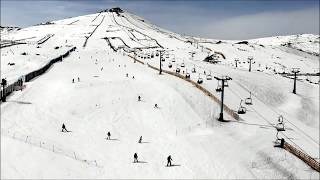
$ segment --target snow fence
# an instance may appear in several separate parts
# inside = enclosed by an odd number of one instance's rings
[[[319,172],[320,172],[320,163],[318,162],[313,158],[307,154],[303,152],[286,142],[285,143],[283,148],[289,152],[293,154],[310,166],[311,168]]]
[[[102,166],[98,164],[96,160],[90,160],[85,157],[85,155],[66,148],[53,142],[47,141],[39,138],[28,135],[26,135],[8,130],[1,129],[1,135],[5,136],[24,143],[29,144],[32,146],[44,149],[53,153],[67,157],[81,162],[93,167],[102,168]]]
[[[43,67],[39,69],[29,73],[23,76],[15,82],[9,85],[0,91],[1,101],[3,98],[4,97],[10,95],[13,91],[20,90],[23,85],[23,81],[28,82],[35,78],[36,77],[41,75],[47,71],[53,64],[59,61],[61,61],[66,57],[77,48],[75,47],[73,47],[64,54],[58,57],[51,60]]]

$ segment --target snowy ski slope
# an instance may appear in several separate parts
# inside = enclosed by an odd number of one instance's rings
[[[10,84],[29,72],[42,67],[52,59],[59,56],[74,46],[78,48],[61,62],[55,64],[43,75],[26,84],[26,88],[15,92],[8,98],[6,103],[1,103],[1,178],[158,178],[188,178],[241,179],[245,178],[272,179],[292,178],[301,179],[319,179],[319,173],[285,150],[273,147],[276,136],[275,126],[279,116],[283,115],[286,130],[278,136],[319,161],[319,76],[299,76],[297,83],[297,94],[292,94],[293,80],[278,74],[283,72],[290,73],[291,69],[297,67],[304,73],[319,73],[319,35],[297,35],[246,40],[249,44],[236,44],[241,41],[215,40],[183,36],[163,29],[131,13],[103,12],[51,22],[52,24],[34,26],[2,34],[1,40],[26,42],[1,49],[1,78],[6,78]],[[207,75],[218,76],[228,76],[232,78],[225,90],[225,104],[237,112],[241,98],[246,99],[252,91],[253,105],[244,105],[247,109],[247,114],[240,115],[241,121],[236,120],[225,113],[226,122],[218,122],[220,106],[188,82],[167,74],[161,75],[146,65],[159,66],[159,57],[156,50],[165,50],[162,68],[169,71],[181,70],[180,74],[189,73],[192,80],[197,81],[200,76],[204,81],[201,85],[220,98],[220,93],[215,91],[218,85],[217,79],[207,80]],[[214,54],[219,62],[215,64],[203,61],[205,57]],[[174,166],[166,168],[166,159],[168,155],[172,156]],[[252,72],[248,72],[248,56],[253,56]],[[71,132],[61,133],[62,122]],[[133,163],[134,152],[138,154],[140,163]],[[135,63],[131,57],[135,57],[145,64]],[[109,130],[111,134],[111,140],[105,139]],[[139,136],[143,136],[143,143],[138,144]],[[239,59],[237,69],[235,65],[235,57]],[[143,101],[137,101],[139,94]],[[153,108],[156,102],[160,108]],[[194,66],[196,73],[190,72]],[[290,46],[282,45],[291,42]]]

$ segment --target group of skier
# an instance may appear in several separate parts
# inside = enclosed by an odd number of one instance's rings
[[[75,81],[74,77],[72,80],[72,83],[76,82]],[[80,82],[80,78],[79,77],[77,78],[78,82]]]

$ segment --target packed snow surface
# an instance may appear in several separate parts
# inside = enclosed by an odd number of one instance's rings
[[[27,74],[42,67],[52,59],[61,55],[73,47],[78,47],[70,56],[55,64],[44,74],[33,80],[25,83],[26,87],[21,91],[14,92],[1,107],[1,178],[158,178],[188,178],[241,179],[245,178],[272,179],[288,178],[293,179],[319,179],[319,174],[299,159],[283,149],[273,147],[277,136],[275,127],[281,114],[284,118],[285,130],[278,136],[319,161],[319,76],[313,74],[319,73],[319,35],[298,35],[247,40],[247,42],[204,39],[183,36],[160,28],[139,17],[129,13],[102,12],[94,14],[65,19],[1,34],[1,40],[9,42],[22,42],[26,44],[11,44],[7,47],[1,48],[1,78],[6,78],[10,84]],[[179,68],[182,75],[189,73],[192,80],[203,79],[202,86],[219,98],[221,94],[215,90],[220,84],[214,77],[228,76],[232,78],[225,89],[225,104],[236,112],[239,108],[241,99],[245,100],[252,93],[252,105],[240,104],[247,108],[247,113],[240,116],[240,120],[236,120],[225,112],[224,117],[228,122],[217,121],[220,111],[220,105],[215,102],[188,82],[168,74],[161,75],[146,65],[149,64],[158,68],[160,56],[158,50],[166,50],[163,54],[162,69],[173,71]],[[293,81],[290,75],[292,68],[299,68],[303,76],[298,76],[297,87],[297,95],[292,93]],[[174,166],[166,167],[166,157],[172,155]],[[211,63],[203,61],[207,56],[213,56],[216,63]],[[64,123],[70,132],[62,134],[60,126]],[[248,57],[252,57],[252,71],[248,72]],[[133,153],[138,153],[139,163],[133,163]],[[137,63],[130,57],[135,57],[144,64]],[[108,130],[111,134],[111,140],[106,140]],[[137,142],[142,135],[142,143]],[[235,68],[235,59],[239,60]],[[138,95],[142,100],[138,102]]]

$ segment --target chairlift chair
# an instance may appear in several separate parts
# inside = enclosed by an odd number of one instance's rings
[[[278,131],[285,131],[283,120],[283,116],[281,114],[278,119],[278,123],[277,124],[275,127],[277,130]]]
[[[202,84],[203,82],[203,80],[200,76],[200,72],[199,75],[197,82],[198,84]]]
[[[246,112],[246,108],[242,106],[242,102],[243,100],[240,101],[240,106],[238,110],[238,114],[245,114]]]
[[[195,64],[194,67],[192,69],[192,73],[196,73]]]
[[[190,79],[190,74],[188,73],[186,73],[185,77],[188,79]]]
[[[224,87],[229,87],[228,82],[229,81],[225,80],[224,85]]]
[[[169,68],[172,68],[172,64],[170,62],[168,65]]]
[[[208,74],[206,78],[208,79],[206,80],[212,80],[212,77],[211,72],[210,70],[210,74]]]
[[[250,93],[250,97],[245,99],[245,104],[248,105],[252,105],[252,104],[251,91]]]
[[[222,92],[222,86],[219,82],[221,81],[219,79],[218,84],[218,85],[216,89],[216,92]]]

